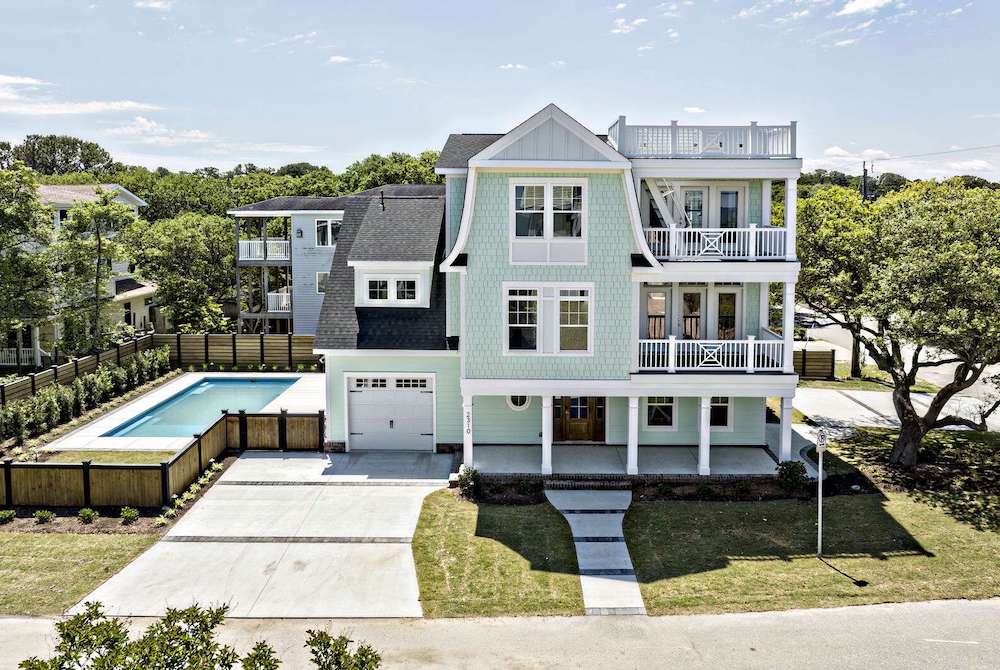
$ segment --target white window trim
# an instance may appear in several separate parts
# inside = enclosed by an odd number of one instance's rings
[[[589,211],[588,201],[589,183],[588,178],[520,177],[511,177],[508,181],[508,232],[509,262],[513,265],[587,265],[588,243]],[[581,234],[580,238],[570,237],[556,237],[553,233],[553,186],[582,186],[581,221]],[[543,237],[516,237],[516,186],[530,186],[533,185],[544,185]],[[514,248],[518,246],[545,246],[545,260],[529,261],[514,261]],[[552,245],[567,247],[582,247],[582,261],[562,261],[552,260]]]
[[[518,406],[514,405],[511,401],[512,396],[509,395],[504,397],[507,405],[512,411],[517,412],[521,412],[526,410],[531,407],[532,401],[532,396],[528,395],[524,396],[527,400],[523,406]]]
[[[710,426],[710,432],[734,432],[734,414],[735,410],[734,403],[734,398],[731,396],[715,396],[718,397],[727,397],[727,424],[724,426]],[[717,406],[713,403],[710,403],[710,410],[712,406]]]
[[[500,304],[502,312],[503,334],[503,355],[508,356],[521,356],[570,357],[593,356],[596,304],[594,284],[578,282],[503,282]],[[538,304],[536,324],[536,351],[509,350],[509,315],[508,306],[509,292],[513,289],[534,289],[539,293],[535,299]],[[561,300],[586,300],[588,304],[587,350],[559,350],[559,308]],[[560,297],[560,290],[586,290],[589,294],[585,297]],[[545,351],[546,338],[551,338],[553,343],[552,351]],[[546,296],[546,289],[551,290],[551,296]]]
[[[319,276],[323,274],[327,275],[327,283],[329,283],[329,279],[330,271],[317,271],[315,274],[315,290],[318,295],[325,295],[325,291],[320,291],[320,283]]]
[[[417,274],[391,274],[371,273],[362,275],[359,305],[366,306],[426,307],[427,305],[421,304],[426,290],[421,275]],[[416,298],[404,300],[397,298],[397,281],[414,281],[416,285]],[[373,299],[369,297],[369,285],[370,281],[386,281],[388,286],[388,297],[384,299]]]
[[[653,426],[648,423],[648,404],[649,397],[641,397],[640,410],[642,413],[642,426],[644,431],[653,432],[677,432],[679,423],[678,410],[678,396],[655,396],[658,397],[673,397],[672,405],[673,409],[672,416],[672,424],[669,426]]]

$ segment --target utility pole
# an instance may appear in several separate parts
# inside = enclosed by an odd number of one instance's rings
[[[867,163],[863,161],[863,168],[861,186],[861,193],[863,201],[867,202],[869,200],[868,191],[868,176]]]

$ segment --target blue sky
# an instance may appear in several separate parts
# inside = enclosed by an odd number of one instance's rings
[[[181,169],[246,162],[275,166],[301,159],[338,169],[372,152],[440,148],[448,132],[503,132],[552,101],[599,133],[622,113],[633,123],[778,123],[799,121],[799,150],[809,168],[822,167],[857,171],[862,158],[882,158],[1000,143],[1000,93],[995,68],[999,60],[1000,1],[973,0],[680,0],[676,2],[470,1],[403,2],[127,0],[0,0],[0,138],[17,141],[28,133],[67,133],[99,142],[124,162]],[[876,163],[878,169],[925,177],[969,173],[1000,179],[1000,149]]]

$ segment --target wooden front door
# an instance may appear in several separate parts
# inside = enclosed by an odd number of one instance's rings
[[[553,401],[553,439],[557,441],[605,441],[605,397],[555,397]]]

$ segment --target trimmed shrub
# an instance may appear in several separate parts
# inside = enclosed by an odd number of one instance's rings
[[[800,461],[783,461],[777,465],[777,479],[779,484],[783,490],[790,494],[796,493],[804,488],[807,482],[806,469],[804,464]]]
[[[482,487],[480,474],[477,469],[463,464],[459,469],[458,478],[458,487],[462,496],[470,500],[475,500],[480,496]]]
[[[36,524],[44,524],[49,523],[55,519],[55,513],[49,510],[37,510],[32,515],[34,519]]]
[[[0,525],[10,523],[16,518],[16,512],[13,510],[0,510]]]
[[[100,516],[98,512],[91,508],[83,508],[79,510],[77,517],[79,521],[84,524],[90,524],[97,520]]]
[[[138,520],[140,516],[138,510],[132,507],[126,506],[121,508],[120,515],[121,523],[124,525],[128,525]]]

